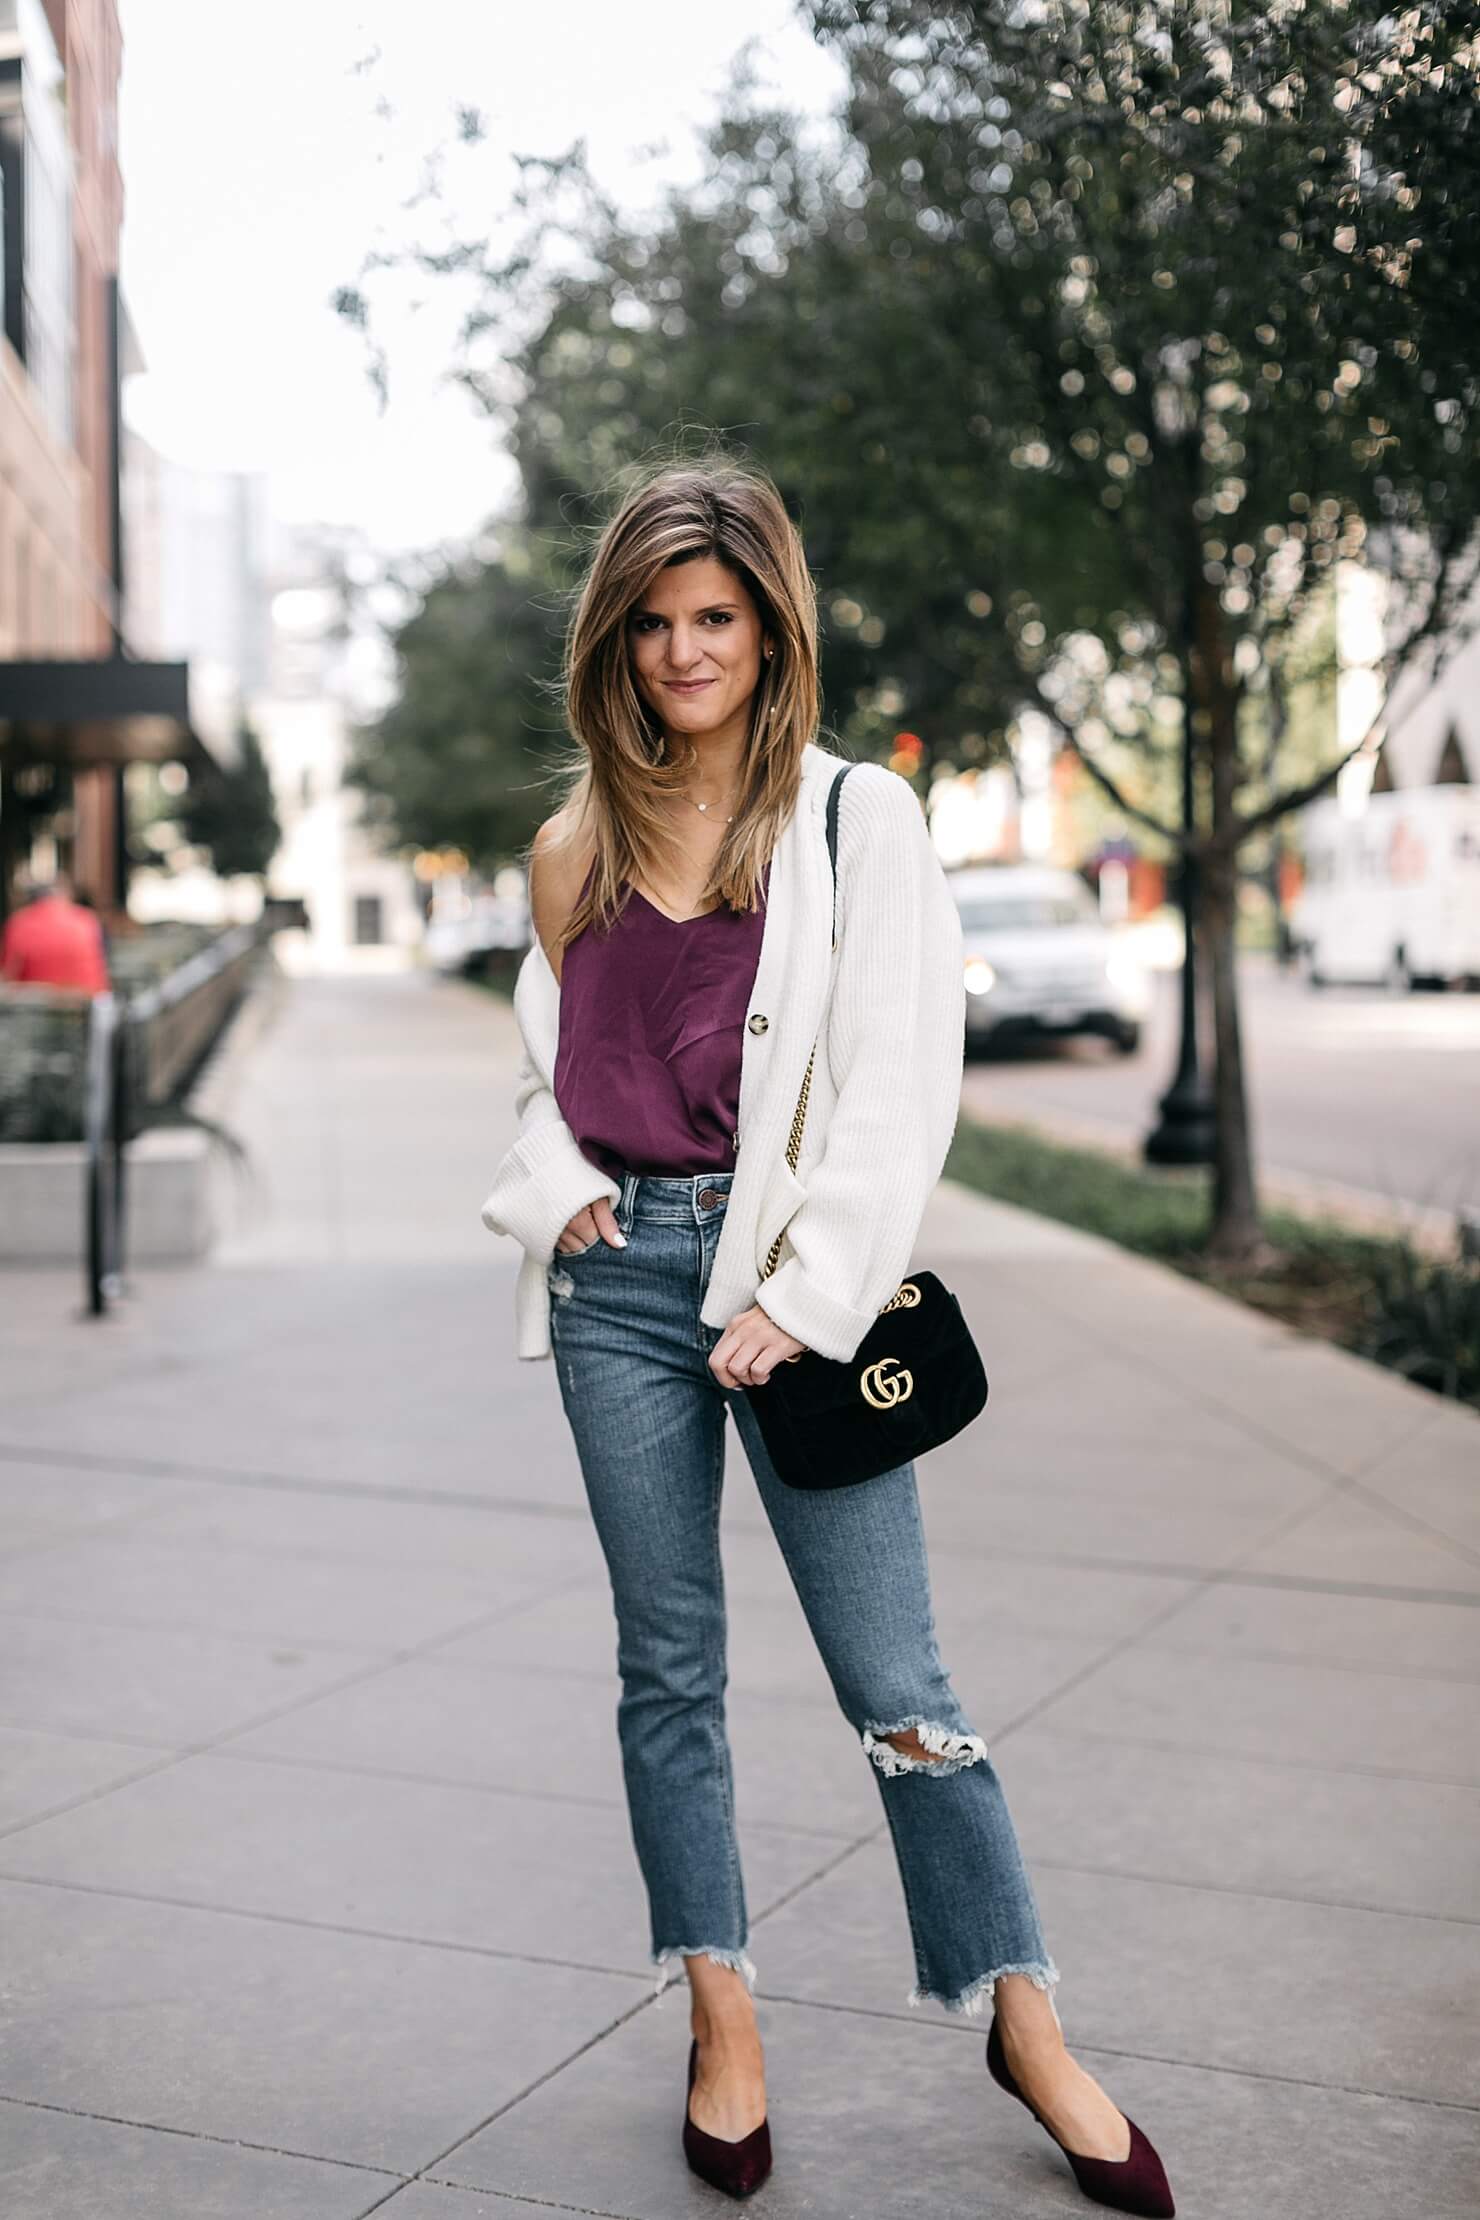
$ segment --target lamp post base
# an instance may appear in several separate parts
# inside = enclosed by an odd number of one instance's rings
[[[1166,1166],[1207,1165],[1215,1161],[1216,1119],[1212,1097],[1199,1077],[1176,1081],[1159,1103],[1159,1121],[1143,1143],[1143,1155],[1147,1163]]]

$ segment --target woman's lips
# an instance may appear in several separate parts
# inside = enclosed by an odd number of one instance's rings
[[[706,679],[701,681],[685,682],[678,682],[674,681],[664,682],[671,690],[682,693],[696,693],[714,682]]]

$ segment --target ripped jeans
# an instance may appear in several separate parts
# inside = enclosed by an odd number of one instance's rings
[[[699,1319],[733,1172],[656,1177],[625,1173],[614,1212],[629,1244],[555,1255],[549,1266],[552,1355],[614,1595],[620,1687],[617,1721],[632,1834],[648,1895],[659,1993],[680,1957],[701,1954],[756,1978],[736,1835],[731,1756],[725,1728],[726,1616],[719,1537],[726,1407],[732,1412],[770,1522],[841,1709],[874,1767],[903,1886],[917,1970],[909,2001],[979,2012],[1001,1973],[1023,1973],[1050,1993],[1056,1978],[997,1773],[954,1694],[936,1646],[923,1532],[912,1465],[838,1491],[796,1491],[775,1476],[743,1391],[721,1389],[706,1362],[721,1333]]]

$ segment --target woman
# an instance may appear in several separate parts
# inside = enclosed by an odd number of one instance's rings
[[[902,1276],[955,1125],[963,1052],[963,965],[957,912],[911,789],[881,765],[852,765],[840,794],[835,885],[823,827],[836,758],[817,746],[816,604],[801,543],[770,480],[729,462],[659,469],[630,491],[600,539],[570,627],[566,714],[581,753],[567,800],[534,839],[530,878],[535,936],[514,993],[525,1053],[516,1094],[520,1130],[483,1207],[484,1223],[524,1246],[515,1307],[521,1356],[552,1355],[614,1593],[621,1686],[618,1725],[631,1825],[648,1896],[659,1991],[678,1957],[690,1982],[692,2035],[683,2146],[694,2171],[739,2196],[759,2186],[772,2161],[724,1717],[725,1621],[717,1526],[728,1408],[837,1696],[875,1770],[904,1886],[918,1968],[912,1998],[970,2012],[994,2002],[988,2066],[1061,2144],[1088,2196],[1128,2212],[1174,2211],[1156,2154],[1066,2051],[1050,1992],[1056,1979],[996,1772],[954,1695],[936,1648],[913,1466],[834,1492],[790,1489],[771,1468],[746,1395],[807,1347],[846,1361]],[[796,1172],[785,1150],[813,1042],[817,1050]]]

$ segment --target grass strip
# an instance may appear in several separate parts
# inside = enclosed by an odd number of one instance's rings
[[[1156,1170],[1044,1137],[1029,1127],[981,1124],[963,1115],[946,1162],[946,1175],[975,1190],[1147,1256],[1288,1325],[1371,1359],[1434,1391],[1480,1407],[1480,1269],[1422,1255],[1400,1239],[1351,1230],[1337,1221],[1274,1208],[1263,1216],[1268,1256],[1257,1268],[1234,1270],[1214,1263],[1203,1251],[1211,1216],[1210,1175],[1206,1169]]]

